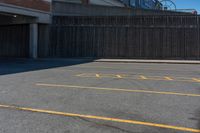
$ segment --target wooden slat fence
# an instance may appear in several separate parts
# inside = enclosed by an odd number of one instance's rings
[[[103,58],[132,58],[155,59],[200,59],[200,16],[154,16],[134,16],[130,17],[124,16],[104,16],[99,17],[85,16],[53,16],[53,23],[51,27],[51,42],[48,50],[49,52],[49,56],[56,57],[80,57]]]

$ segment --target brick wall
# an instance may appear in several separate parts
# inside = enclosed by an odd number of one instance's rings
[[[21,6],[23,7],[35,9],[45,11],[50,11],[50,2],[43,0],[0,0],[0,3],[13,4],[11,5]]]

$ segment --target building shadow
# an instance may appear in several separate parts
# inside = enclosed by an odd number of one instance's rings
[[[0,76],[3,75],[19,73],[33,71],[41,70],[46,69],[54,68],[59,67],[63,67],[77,65],[92,62],[95,60],[93,59],[39,59],[35,60],[31,59],[20,59],[0,58]]]

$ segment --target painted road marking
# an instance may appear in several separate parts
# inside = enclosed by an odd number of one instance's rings
[[[75,76],[81,77],[87,74],[83,73],[80,73],[82,74],[78,74]]]
[[[39,109],[23,107],[7,105],[1,105],[0,103],[0,108],[16,110],[23,111],[39,113],[43,113],[52,115],[56,115],[68,117],[76,117],[90,119],[94,119],[98,120],[114,122],[130,124],[139,125],[145,126],[154,127],[162,128],[175,130],[184,131],[198,133],[200,133],[200,130],[198,129],[184,127],[178,126],[168,125],[155,123],[139,121],[135,120],[131,120],[115,118],[99,116],[91,115],[77,114],[73,113],[61,112],[49,110]]]
[[[75,76],[81,77],[94,78],[94,77],[99,78],[99,77],[104,78],[112,78],[127,79],[143,80],[148,80],[163,81],[170,81],[185,82],[189,82],[196,83],[194,82],[200,83],[200,79],[196,78],[188,77],[189,78],[183,77],[178,77],[162,76],[153,76],[137,75],[133,75],[117,74],[118,75],[114,74],[103,74],[87,73],[82,73],[84,74],[79,74]]]
[[[184,96],[195,97],[200,97],[200,94],[192,94],[184,93],[172,92],[156,91],[139,90],[126,89],[116,88],[109,88],[97,87],[81,86],[68,85],[52,84],[37,83],[36,85],[38,86],[51,87],[62,87],[72,89],[70,88],[83,89],[98,90],[112,91],[127,92],[140,93],[155,94],[170,95]]]
[[[164,78],[167,80],[171,81],[174,80],[170,77],[165,76]]]
[[[118,75],[114,74],[103,74],[89,73],[81,73],[83,74],[78,74],[74,76],[81,77],[89,77],[87,78],[91,77],[100,78],[98,77],[103,78],[122,78],[126,76],[127,75],[122,74]]]
[[[97,77],[95,73],[82,73],[80,74],[75,75],[78,77],[95,77],[96,78]]]
[[[100,78],[100,75],[98,74],[95,75],[97,76],[95,77]]]
[[[196,82],[200,82],[200,79],[194,78],[192,79]]]
[[[140,77],[140,79],[147,80],[148,78],[142,75],[138,77]]]
[[[118,79],[119,78],[124,78],[120,75],[116,75]]]

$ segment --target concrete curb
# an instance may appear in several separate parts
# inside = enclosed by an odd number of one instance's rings
[[[102,62],[119,63],[147,63],[168,64],[193,64],[200,65],[200,60],[147,60],[131,59],[101,59],[85,58],[40,58],[36,59],[20,58],[0,58],[0,60],[13,61],[13,60],[16,61],[16,60],[21,61],[28,61],[26,60],[31,61],[70,61],[87,62]]]
[[[133,59],[135,60],[129,59],[100,59],[93,61],[96,62],[105,62],[120,63],[151,63],[166,64],[200,64],[200,61],[194,60],[143,60]]]

